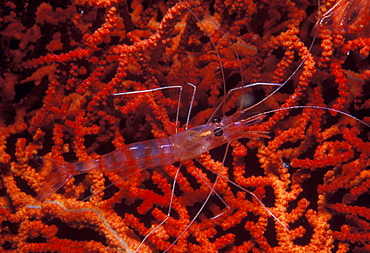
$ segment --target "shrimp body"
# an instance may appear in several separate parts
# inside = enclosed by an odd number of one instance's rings
[[[234,139],[247,138],[252,136],[267,137],[264,132],[253,131],[248,131],[247,127],[256,123],[265,116],[251,117],[239,120],[242,113],[238,112],[230,116],[215,117],[212,122],[195,127],[176,134],[172,136],[149,140],[126,145],[99,157],[79,162],[73,163],[44,158],[44,167],[48,169],[49,173],[46,179],[46,183],[42,186],[37,198],[43,200],[62,187],[72,176],[89,172],[89,171],[100,170],[104,172],[115,172],[119,174],[122,170],[138,168],[142,170],[153,167],[166,165],[179,161],[184,161],[194,158],[203,153],[226,143]]]
[[[176,161],[176,153],[173,145],[171,142],[171,137],[166,137],[147,141],[134,143],[119,148],[114,151],[101,156],[101,157],[80,162],[74,163],[74,169],[76,174],[80,174],[95,170],[99,168],[105,172],[117,172],[123,168],[125,169],[140,168],[144,169],[170,163]]]
[[[314,30],[318,30],[318,36],[323,38],[323,35],[338,34],[344,34],[349,32],[353,32],[358,29],[362,29],[369,21],[370,5],[370,0],[351,0],[347,1],[343,0],[338,0],[329,10],[322,14],[322,16],[317,23]]]

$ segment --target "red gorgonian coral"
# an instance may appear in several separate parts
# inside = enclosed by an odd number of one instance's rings
[[[319,15],[316,1],[77,1],[5,1],[1,3],[1,124],[1,249],[16,252],[203,252],[361,252],[369,250],[369,127],[349,116],[353,116],[369,124],[369,46],[367,1],[325,1]],[[36,196],[48,175],[40,169],[35,155],[53,163],[84,161],[98,157],[131,143],[168,136],[184,129],[192,94],[191,83],[197,87],[189,128],[205,123],[225,96],[224,83],[227,90],[254,82],[286,82],[282,88],[258,106],[250,110],[251,115],[274,109],[305,105],[333,108],[349,115],[311,108],[290,109],[269,113],[263,122],[251,126],[251,130],[268,131],[269,138],[253,138],[232,141],[224,162],[225,147],[221,147],[182,163],[169,164],[147,170],[118,168],[111,172],[104,172],[104,165],[86,174],[74,176],[58,191],[43,201],[37,201]],[[261,100],[277,88],[270,86],[256,86],[232,93],[224,107],[228,114],[234,112],[242,100],[244,107]],[[121,92],[154,89],[168,86],[182,86],[179,123],[176,119],[179,89],[170,89],[117,96],[112,94]],[[337,23],[346,19],[347,14],[351,17],[345,29]],[[351,4],[357,6],[357,19],[351,14]],[[272,219],[264,205],[277,217]],[[263,205],[247,192],[252,191]],[[211,187],[217,178],[217,183],[212,192]],[[318,17],[327,21],[316,23]],[[309,50],[316,33],[318,37]],[[278,221],[288,227],[288,232]]]

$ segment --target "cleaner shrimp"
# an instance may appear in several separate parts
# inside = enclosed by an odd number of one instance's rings
[[[290,83],[292,76],[285,73],[275,73],[275,84],[259,83],[264,96],[274,86],[279,90],[293,90],[292,94],[274,92],[253,108],[241,109],[246,106],[234,106],[232,102],[248,99],[243,95],[253,89],[253,85],[243,85],[223,93],[223,99],[215,113],[210,114],[211,122],[193,127],[170,136],[129,144],[101,156],[74,163],[70,163],[44,157],[45,167],[41,174],[50,173],[49,181],[44,182],[37,197],[44,202],[33,207],[52,205],[60,207],[54,215],[68,221],[67,214],[74,212],[82,213],[101,208],[84,208],[84,203],[78,201],[68,206],[54,193],[63,187],[66,196],[81,193],[81,188],[72,186],[74,175],[88,173],[87,182],[103,176],[115,184],[118,189],[113,195],[103,186],[94,186],[90,204],[102,200],[101,205],[110,206],[117,213],[124,213],[123,218],[113,214],[122,224],[133,224],[131,229],[136,231],[137,243],[128,244],[125,232],[108,221],[106,216],[98,214],[108,229],[99,227],[105,233],[119,234],[121,244],[117,248],[124,246],[134,252],[144,252],[156,249],[175,252],[200,251],[204,247],[216,251],[240,250],[246,251],[256,246],[268,252],[272,247],[293,248],[292,242],[305,230],[298,219],[304,213],[323,219],[320,214],[314,214],[313,208],[304,196],[296,197],[305,189],[304,185],[320,166],[313,163],[323,162],[328,174],[323,175],[327,192],[323,188],[318,198],[330,198],[335,192],[332,186],[342,178],[331,173],[341,173],[337,165],[342,165],[343,170],[352,165],[363,162],[368,150],[360,140],[365,137],[355,132],[365,128],[368,132],[369,125],[348,113],[329,108],[319,98],[317,102],[312,94],[320,93],[321,86],[306,88],[308,81],[295,80]],[[300,51],[293,44],[285,46],[281,41],[277,41],[276,51],[286,49],[280,63],[283,72],[291,68],[283,64],[291,63],[297,55],[303,61],[309,54],[307,48]],[[252,156],[260,162],[261,175],[247,178],[248,170],[253,168],[245,165]],[[218,162],[211,158],[216,157],[212,150],[224,144],[232,149],[233,161],[227,159],[228,151],[223,151]],[[155,222],[138,223],[134,215],[127,210],[127,206],[137,207],[135,213],[143,218],[154,217]],[[257,239],[267,235],[272,228],[268,218],[274,217],[277,242],[272,239]],[[309,60],[299,75],[310,80],[309,72],[312,68]],[[235,231],[241,228],[253,239],[246,244],[241,243],[243,236]],[[142,190],[143,185],[148,185],[149,178],[154,181],[154,191]],[[255,71],[268,63],[256,63],[251,81],[259,78]],[[169,165],[152,172],[145,169],[171,164],[175,162],[183,162],[179,166]],[[328,121],[325,110],[340,115],[332,121]],[[306,222],[316,229],[320,227],[308,217]],[[267,51],[260,53],[259,57],[282,52]],[[330,158],[339,153],[343,155],[334,162],[330,162]],[[219,230],[230,231],[212,240]],[[361,153],[359,159],[351,155],[351,150]],[[248,213],[259,217],[246,221]],[[301,65],[297,64],[293,73],[299,72]],[[326,206],[317,199],[319,209]],[[226,78],[222,76],[222,85],[226,87]],[[267,195],[275,195],[275,200],[267,199]],[[309,105],[296,105],[296,100]],[[201,92],[201,85],[197,85],[196,92]],[[356,171],[365,170],[360,164]],[[199,13],[193,13],[199,22]],[[279,78],[288,78],[283,84]],[[278,95],[282,96],[273,101],[269,101]],[[298,116],[291,113],[302,111]],[[279,109],[268,109],[276,105]],[[306,161],[303,156],[313,158]],[[325,233],[316,230],[311,233]],[[250,201],[246,195],[253,196]],[[306,97],[299,99],[307,92]],[[223,72],[224,63],[220,67]],[[237,225],[243,221],[242,227]],[[142,199],[139,204],[136,199]],[[342,138],[346,141],[336,140]]]

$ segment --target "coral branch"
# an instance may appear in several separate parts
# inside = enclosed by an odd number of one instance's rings
[[[368,26],[369,1],[326,1],[318,16],[316,1],[102,1],[10,1],[0,3],[1,74],[0,79],[0,159],[1,173],[0,190],[1,250],[12,252],[183,252],[362,252],[369,251],[370,128],[353,117],[370,124],[370,74]],[[222,146],[181,164],[167,164],[147,170],[120,168],[108,170],[104,163],[80,175],[72,175],[62,188],[43,201],[36,198],[45,183],[52,165],[39,165],[39,157],[56,164],[71,164],[99,157],[131,143],[172,135],[179,131],[205,123],[225,97],[228,99],[218,113],[231,113],[260,101],[275,90],[277,86],[256,86],[235,91],[226,96],[226,91],[254,82],[284,83],[283,87],[265,101],[247,112],[251,115],[275,109],[282,109],[273,113],[268,113],[262,122],[251,126],[251,136],[258,131],[255,138],[231,141],[228,152]],[[193,93],[189,82],[197,87],[189,125],[185,125]],[[310,108],[283,109],[304,105],[330,108],[342,111],[347,114]],[[119,96],[112,94],[152,89],[145,93],[131,93]],[[181,98],[179,89],[155,89],[169,86],[182,86]],[[177,104],[182,105],[177,119]],[[357,9],[347,9],[357,3]]]

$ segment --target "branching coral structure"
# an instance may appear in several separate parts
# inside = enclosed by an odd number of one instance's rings
[[[0,80],[0,164],[1,168],[0,195],[0,244],[3,251],[14,252],[364,252],[370,251],[370,203],[369,199],[370,171],[370,74],[369,1],[322,1],[319,7],[316,1],[298,0],[266,1],[187,1],[93,0],[13,1],[0,2],[1,75]],[[265,116],[247,128],[255,137],[238,139],[188,160],[144,169],[140,166],[114,166],[100,157],[132,144],[172,136],[186,129],[204,124],[215,116],[230,115],[259,102],[263,102],[243,113],[246,118],[261,113]],[[87,173],[78,173],[78,163],[99,160]],[[234,90],[239,87],[259,82],[283,85],[259,85]],[[69,177],[57,186],[58,177],[68,173]]]

